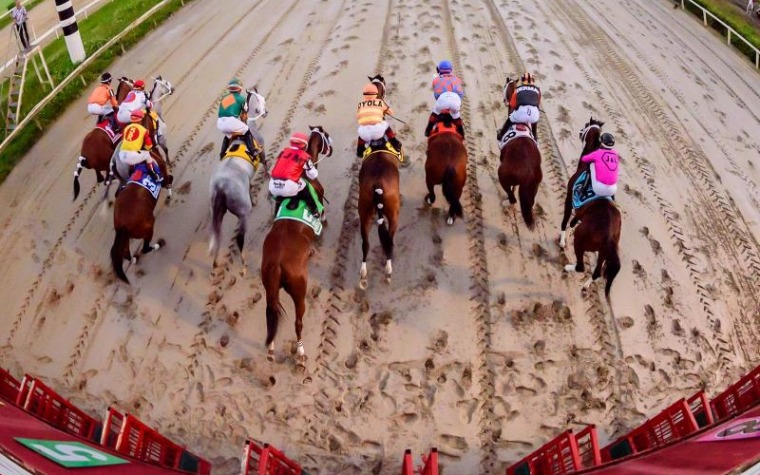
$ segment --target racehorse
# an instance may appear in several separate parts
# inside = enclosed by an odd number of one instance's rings
[[[114,218],[115,238],[110,253],[113,270],[120,279],[129,285],[129,281],[123,269],[123,260],[127,259],[135,263],[137,259],[137,254],[132,258],[129,246],[130,239],[143,239],[142,249],[139,254],[146,254],[163,246],[165,242],[161,239],[155,243],[150,243],[153,236],[155,219],[153,212],[157,202],[157,197],[160,189],[156,190],[155,196],[147,189],[134,181],[130,181],[117,195],[114,207]],[[153,149],[150,153],[152,157],[158,165],[161,176],[166,177],[167,173],[166,165],[157,150]],[[139,167],[145,164],[138,164],[135,168]],[[137,172],[132,177],[136,178]]]
[[[584,146],[578,161],[578,164],[575,172],[570,179],[568,183],[564,207],[564,213],[561,225],[560,240],[560,247],[564,249],[566,240],[566,231],[572,210],[572,202],[573,188],[577,180],[580,176],[588,167],[581,162],[582,157],[596,151],[601,145],[600,139],[604,122],[596,120],[592,116],[589,121],[580,132],[579,136]],[[575,220],[571,223],[571,227],[575,227]]]
[[[166,137],[166,124],[163,117],[162,103],[163,99],[174,93],[175,89],[170,81],[163,79],[160,75],[155,78],[149,95],[148,96],[153,105],[153,109],[160,120],[156,120],[157,124],[156,133],[156,142],[164,152],[167,163],[171,166],[171,161],[169,158],[168,147]]]
[[[378,90],[378,98],[383,99],[387,91],[387,88],[384,77],[380,74],[373,76],[368,76],[369,81],[377,86]]]
[[[303,318],[305,311],[305,302],[308,280],[308,262],[312,253],[311,245],[316,237],[315,231],[308,225],[292,219],[277,219],[273,224],[263,243],[261,275],[266,294],[266,310],[267,332],[266,343],[268,350],[267,359],[274,362],[274,341],[278,328],[279,320],[284,311],[279,299],[279,292],[282,287],[291,297],[294,303],[296,316],[295,325],[297,344],[298,366],[305,368],[306,357],[302,339]],[[316,166],[318,162],[317,158],[321,154],[328,157],[332,155],[332,144],[328,133],[320,126],[310,128],[310,135],[307,150]],[[324,189],[317,179],[309,181],[317,193],[320,201],[324,201]]]
[[[238,225],[235,232],[235,240],[240,252],[244,272],[246,267],[243,249],[248,217],[252,211],[252,203],[250,193],[250,182],[259,164],[258,158],[252,161],[246,152],[244,141],[238,136],[232,140],[224,157],[217,166],[210,182],[211,200],[212,231],[209,246],[209,252],[213,257],[213,264],[215,268],[219,249],[222,221],[225,213],[229,211],[238,218]],[[266,114],[263,103],[257,103],[254,117],[248,119],[249,127],[260,146],[264,148],[263,138],[256,129],[255,119]],[[248,90],[248,97],[249,105],[251,101],[252,91]]]
[[[109,173],[111,158],[117,146],[119,137],[116,137],[112,140],[109,134],[103,129],[99,127],[95,127],[84,138],[75,171],[73,187],[74,193],[74,200],[76,200],[80,192],[79,176],[84,168],[95,170],[98,184],[107,180],[102,173]],[[131,85],[132,81],[127,78],[123,77],[119,79],[119,84],[116,91],[116,96],[117,102],[121,103],[132,88]]]
[[[500,156],[501,162],[498,172],[500,184],[507,194],[510,204],[518,203],[515,194],[515,188],[519,187],[518,191],[521,211],[524,220],[529,229],[533,229],[535,225],[533,207],[540,183],[542,179],[541,160],[541,155],[536,141],[528,131],[531,127],[530,124],[513,124],[502,139],[501,152]],[[511,97],[517,81],[507,78],[507,85],[505,89],[505,97]]]
[[[463,139],[456,129],[449,114],[440,114],[439,119],[428,140],[427,155],[425,167],[428,194],[425,201],[432,206],[436,199],[434,185],[442,185],[442,191],[449,204],[447,223],[452,226],[456,217],[463,217],[463,211],[460,200],[466,179],[467,151],[463,143]]]

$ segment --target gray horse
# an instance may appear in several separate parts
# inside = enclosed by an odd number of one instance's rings
[[[236,156],[232,156],[219,162],[210,180],[211,218],[211,236],[209,246],[209,252],[213,257],[213,264],[215,268],[217,259],[221,237],[221,228],[224,215],[228,210],[238,218],[238,224],[235,233],[235,241],[239,249],[244,271],[246,267],[243,248],[248,218],[252,211],[252,204],[250,192],[250,186],[255,170],[250,161]],[[263,149],[264,145],[263,138],[256,128],[255,120],[266,115],[264,99],[253,89],[248,91],[249,110],[256,112],[249,120],[249,127],[254,137]],[[244,141],[238,137],[232,140],[229,149],[234,151],[236,147],[245,147]]]

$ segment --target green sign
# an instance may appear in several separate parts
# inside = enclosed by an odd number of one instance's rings
[[[19,443],[62,466],[69,468],[76,468],[105,466],[129,463],[128,461],[100,451],[82,443],[70,441],[57,441],[19,438],[15,438]]]

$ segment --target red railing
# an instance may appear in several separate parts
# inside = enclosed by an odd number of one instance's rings
[[[254,442],[249,440],[246,444],[242,466],[242,475],[306,475],[300,465],[286,457],[282,452],[266,443],[262,448]]]
[[[12,376],[9,372],[4,369],[0,368],[0,397],[10,403],[15,403],[21,388],[21,383]]]
[[[416,468],[415,467],[412,455],[411,449],[407,449],[405,452],[402,464],[402,475],[439,475],[438,458],[438,453],[437,448],[433,447],[427,455],[423,455],[422,458],[423,465]]]
[[[93,440],[100,426],[100,422],[75,406],[37,379],[26,374],[16,400],[17,405],[28,412],[44,420],[53,426],[74,435]]]
[[[687,402],[696,421],[698,426],[702,428],[706,427],[714,423],[714,419],[712,409],[709,401],[704,391],[699,391],[688,399]]]
[[[186,451],[185,448],[171,441],[143,423],[133,416],[126,414],[123,419],[122,425],[118,435],[115,450],[120,453],[133,458],[167,468],[200,475],[209,475],[211,467],[209,462]],[[114,417],[121,416],[117,411],[109,412],[112,418],[107,429],[110,434],[114,423]]]
[[[760,402],[760,366],[759,366],[732,385],[719,395],[712,399],[711,406],[714,412],[716,421],[719,421],[734,415],[738,414]]]
[[[567,430],[544,445],[540,448],[507,469],[507,475],[554,475],[571,473],[578,470],[600,465],[601,459],[595,427],[591,424],[575,435],[572,430]]]
[[[125,415],[121,413],[113,408],[109,407],[104,421],[100,441],[100,445],[113,449],[115,449],[118,441],[118,437],[124,424]]]

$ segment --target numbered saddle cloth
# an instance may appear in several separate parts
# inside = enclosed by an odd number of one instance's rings
[[[591,185],[591,177],[589,171],[583,171],[573,185],[572,194],[572,203],[573,209],[577,209],[593,201],[600,199],[604,199],[611,201],[610,197],[597,196]]]
[[[306,202],[296,197],[285,198],[280,205],[274,219],[275,221],[287,219],[300,222],[310,227],[314,232],[316,236],[321,235],[323,225],[320,219],[314,216],[308,208]],[[324,207],[318,197],[316,191],[307,181],[307,187],[312,197],[317,204],[317,209],[320,215],[324,211]]]
[[[509,142],[518,138],[529,138],[535,141],[535,139],[532,134],[531,126],[524,124],[513,124],[502,137],[499,143],[500,150],[504,148]]]
[[[403,151],[400,152],[395,149],[391,143],[384,139],[374,140],[366,147],[361,160],[365,160],[372,155],[381,152],[389,152],[397,158],[399,162],[404,162],[404,156]]]
[[[134,183],[144,188],[151,193],[154,199],[158,199],[161,189],[161,181],[163,181],[159,167],[155,164],[155,172],[159,179],[155,181],[148,170],[148,166],[145,162],[135,165],[133,169],[127,184]]]

